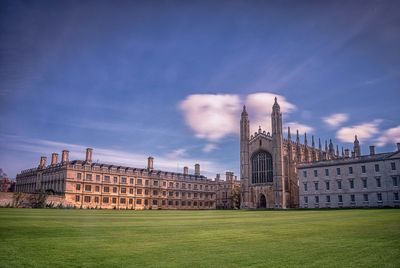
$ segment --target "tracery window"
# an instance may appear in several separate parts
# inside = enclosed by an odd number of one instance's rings
[[[261,183],[272,182],[273,180],[273,174],[272,157],[270,153],[263,151],[261,151],[252,156],[251,160],[252,162],[252,183],[255,184]]]

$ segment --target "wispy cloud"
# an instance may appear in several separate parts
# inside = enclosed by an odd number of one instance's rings
[[[178,159],[184,157],[186,157],[187,156],[186,151],[186,149],[182,148],[178,148],[180,149],[176,149],[169,153],[168,153],[167,157],[171,159]]]
[[[349,118],[348,114],[342,113],[336,113],[322,118],[322,119],[329,127],[333,128],[338,127],[348,120]]]
[[[391,143],[395,144],[396,143],[400,142],[400,124],[399,126],[392,128],[389,129],[380,134],[379,138],[377,138],[377,146],[384,146]]]
[[[361,141],[369,140],[379,133],[379,126],[382,121],[383,120],[378,119],[374,120],[374,121],[357,125],[347,127],[343,127],[341,128],[337,131],[336,136],[340,141],[350,143],[354,141],[354,138],[356,134],[358,138]]]
[[[301,133],[312,133],[314,132],[314,128],[310,126],[303,124],[302,124],[298,122],[287,122],[289,123],[285,124],[283,131],[287,133],[287,128],[290,127],[292,132],[298,130],[300,134]]]
[[[217,149],[219,147],[215,144],[209,143],[210,144],[206,144],[203,148],[202,151],[206,153],[209,153]]]

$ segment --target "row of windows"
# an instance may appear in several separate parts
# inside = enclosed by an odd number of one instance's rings
[[[400,184],[400,177],[398,176],[392,176],[392,184],[395,188],[396,187]],[[368,187],[368,179],[366,178],[361,178],[362,188],[367,189]],[[382,187],[381,177],[377,177],[375,178],[376,186],[378,188]],[[350,189],[354,189],[355,185],[355,183],[354,179],[349,179],[349,187]],[[325,190],[330,190],[331,186],[331,185],[330,181],[325,181]],[[342,189],[342,180],[338,180],[336,181],[337,185],[337,189]],[[314,182],[314,190],[318,191],[319,189],[319,182]],[[303,185],[304,191],[308,191],[308,183],[304,181]]]
[[[182,201],[177,200],[173,201],[174,200],[168,200],[168,202],[165,200],[152,200],[152,205],[165,205],[168,203],[169,206],[193,206],[197,206],[199,205],[200,207],[205,206],[203,207],[213,206],[214,202]],[[116,197],[103,197],[102,199],[102,203],[105,204],[117,204],[118,200]],[[89,203],[93,201],[95,203],[100,203],[100,197],[83,196],[85,197],[83,199],[85,203]],[[132,198],[126,199],[128,198],[120,198],[119,200],[119,204],[133,204],[134,200]],[[141,200],[143,199],[136,199],[136,204],[138,205],[142,205],[142,204],[146,205],[150,204],[148,199]],[[76,202],[80,202],[81,198],[81,196],[76,194],[75,199]]]
[[[379,172],[380,170],[380,166],[379,164],[375,164],[374,167],[375,172]],[[366,166],[364,165],[361,166],[361,171],[362,173],[366,173]],[[341,175],[341,168],[336,168],[336,175]],[[392,170],[396,170],[396,166],[394,162],[391,163],[391,168]],[[349,174],[353,174],[353,167],[349,166],[351,167],[348,167]],[[329,169],[325,169],[325,176],[329,176]],[[318,170],[314,170],[314,177],[318,177]],[[305,169],[303,172],[303,177],[307,177],[307,172]]]
[[[188,189],[192,189],[192,184],[180,183],[169,182],[168,187],[173,188],[173,187],[177,188],[182,187],[182,189],[186,189],[186,186]],[[193,189],[197,190],[198,189],[203,190],[203,188],[208,191],[209,187],[210,186],[199,184],[201,185],[193,184]],[[103,182],[105,182],[110,183],[111,181],[110,176],[105,175],[104,178]],[[92,174],[86,174],[86,181],[92,181]],[[121,184],[127,184],[127,178],[125,177],[121,177]],[[136,184],[139,185],[143,185],[143,180],[141,179],[136,179]],[[153,186],[160,186],[158,179],[153,181]],[[133,178],[129,178],[129,184],[135,184],[135,179]],[[82,173],[77,173],[77,179],[80,180],[82,179]],[[147,186],[151,185],[149,180],[144,180],[145,185]],[[118,183],[118,177],[113,177],[113,183]],[[96,181],[100,182],[101,180],[100,175],[96,175]],[[162,184],[163,187],[167,187],[167,181],[163,181]],[[211,184],[210,189],[213,190],[213,186]]]
[[[368,202],[370,194],[364,194],[362,195],[364,203],[365,202]],[[399,201],[399,194],[398,192],[394,192],[393,194],[393,198],[395,201]],[[382,194],[380,193],[376,193],[376,197],[378,202],[382,202]],[[325,196],[325,201],[326,203],[330,203],[331,201],[331,197],[332,196],[329,195]],[[338,195],[337,197],[338,203],[343,203],[343,195]],[[314,196],[314,201],[315,203],[319,203],[321,201],[319,196]],[[350,202],[355,202],[355,196],[356,195],[352,194],[348,197],[350,197]],[[304,196],[304,203],[307,204],[308,204],[309,200],[309,197],[308,196]]]

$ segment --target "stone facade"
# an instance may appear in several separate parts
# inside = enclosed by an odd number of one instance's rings
[[[216,205],[217,209],[234,209],[239,208],[240,198],[240,182],[234,174],[233,172],[226,172],[225,176],[225,180],[221,180],[219,174],[217,174],[215,181],[217,187],[216,196]]]
[[[399,187],[400,183],[400,144],[398,144],[398,150],[394,152],[375,154],[374,146],[370,146],[370,155],[361,155],[360,150],[359,143],[356,136],[352,157],[347,152],[339,159],[323,161],[318,163],[308,164],[302,164],[298,166],[300,191],[300,207],[305,208],[326,208],[349,207],[400,207],[400,202],[399,197],[400,191]]]
[[[52,154],[52,161],[50,165],[46,165],[46,157],[41,157],[40,163],[37,168],[22,171],[16,178],[16,192],[33,193],[41,191],[49,191],[64,196],[68,205],[85,208],[126,209],[214,209],[216,205],[216,185],[214,181],[208,179],[200,174],[200,165],[196,164],[195,169],[195,174],[188,174],[188,168],[184,167],[184,173],[167,172],[153,169],[153,157],[148,157],[148,167],[144,169],[103,164],[92,162],[93,149],[87,148],[86,153],[86,159],[69,161],[69,151],[63,151],[61,163],[58,163],[58,154]]]

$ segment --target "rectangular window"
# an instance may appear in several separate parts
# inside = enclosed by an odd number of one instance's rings
[[[366,173],[366,168],[364,164],[362,167],[361,165],[362,173]]]
[[[130,188],[129,191],[130,194],[134,194],[134,189],[132,188]]]
[[[131,197],[129,200],[129,204],[133,204],[133,199]]]
[[[145,195],[149,195],[149,190],[147,189],[145,189]]]
[[[355,195],[351,194],[353,195],[350,195],[351,202],[355,202]]]
[[[350,188],[350,189],[354,189],[354,180],[352,179],[349,180]]]
[[[342,195],[338,195],[338,202],[341,203],[343,202],[343,199]]]
[[[153,184],[154,186],[158,186],[158,181],[154,181]]]
[[[121,188],[121,193],[124,194],[126,193],[126,188],[122,187],[124,188]]]
[[[118,177],[114,177],[113,180],[114,183],[118,183]]]
[[[109,187],[104,187],[103,192],[104,192],[108,193],[109,191]]]
[[[158,200],[152,200],[152,204],[154,205],[158,205]]]
[[[138,195],[142,195],[142,189],[137,189],[137,191],[136,191]]]
[[[315,190],[318,191],[318,182],[314,182]]]
[[[109,197],[103,197],[103,203],[107,203],[105,204],[109,203]]]
[[[381,193],[377,193],[377,198],[378,202],[382,202],[382,194]]]
[[[303,183],[304,187],[304,191],[308,191],[307,183],[305,183],[307,182]]]
[[[375,172],[379,172],[380,168],[379,169],[379,164],[375,164]]]
[[[136,204],[141,205],[142,203],[142,199],[136,199]]]
[[[157,190],[153,190],[153,195],[156,196],[158,195],[158,191]]]
[[[91,191],[91,185],[85,185],[85,191]]]
[[[75,196],[75,201],[78,202],[80,201],[80,196],[78,195]]]
[[[142,179],[137,179],[137,183],[138,185],[142,185]]]
[[[315,196],[315,203],[319,203],[319,196]]]
[[[349,167],[349,174],[353,174],[353,167]]]
[[[145,185],[148,186],[149,184],[149,180],[145,180]],[[146,203],[146,200],[145,201]]]
[[[126,199],[124,198],[120,198],[120,202],[121,204],[125,204],[126,203]]]
[[[112,203],[115,204],[116,204],[117,200],[117,198],[113,197],[112,199]]]
[[[176,183],[175,186],[177,188],[179,188],[179,183]]]
[[[76,190],[80,191],[79,190],[81,189],[81,185],[80,184],[76,184]]]
[[[81,180],[82,173],[81,175],[81,173],[77,173],[77,179],[80,180]]]
[[[306,196],[304,196],[304,203],[308,204],[308,197]]]
[[[100,181],[101,179],[100,180],[100,175],[96,175],[96,181]]]
[[[329,194],[327,197],[326,195],[326,202],[328,203],[332,202],[331,201]]]
[[[398,186],[398,180],[396,176],[393,176],[392,178],[393,186]]]
[[[118,191],[117,187],[113,187],[113,193],[117,193]]]
[[[362,180],[363,184],[363,188],[366,189],[367,187],[367,178],[363,178]]]
[[[84,196],[84,202],[89,203],[90,203],[91,199],[91,197],[89,196]]]
[[[337,175],[341,175],[341,171],[340,168],[337,168],[336,171],[337,171]]]
[[[363,198],[364,202],[368,202],[368,194],[363,194]]]
[[[87,181],[91,181],[92,179],[92,174],[86,174],[86,179]]]
[[[325,169],[325,175],[328,176],[329,176],[329,169]]]
[[[100,191],[100,187],[99,186],[95,186],[95,191],[98,192]]]
[[[376,183],[377,187],[381,187],[381,181],[380,177],[377,177],[376,179]]]
[[[306,178],[307,176],[307,171],[303,171],[303,177]]]
[[[326,186],[326,190],[330,190],[330,182],[328,181],[325,182]]]
[[[126,177],[122,177],[121,180],[121,184],[126,184],[127,182],[127,178]]]
[[[173,205],[173,201],[171,200],[169,200],[168,203],[169,206],[172,206]]]
[[[395,162],[392,162],[391,165],[391,170],[396,170],[396,167]]]
[[[179,206],[179,201],[175,201],[175,205],[178,206]]]
[[[394,194],[394,199],[395,201],[399,201],[399,194],[400,193],[396,192]]]
[[[96,196],[94,199],[95,203],[99,203],[99,197]]]
[[[318,171],[316,170],[314,170],[314,177],[318,177]]]
[[[338,189],[342,189],[342,182],[343,181],[339,180],[338,179],[337,184]]]
[[[110,176],[104,176],[104,182],[108,182],[109,184],[110,180]]]
[[[166,191],[163,191],[162,194],[164,196],[166,196]]]
[[[134,184],[134,179],[132,178],[130,178],[130,184]]]
[[[173,196],[173,192],[172,191],[168,191],[170,192],[168,193],[171,198]]]
[[[166,187],[166,183],[167,182],[163,181],[163,187]]]

